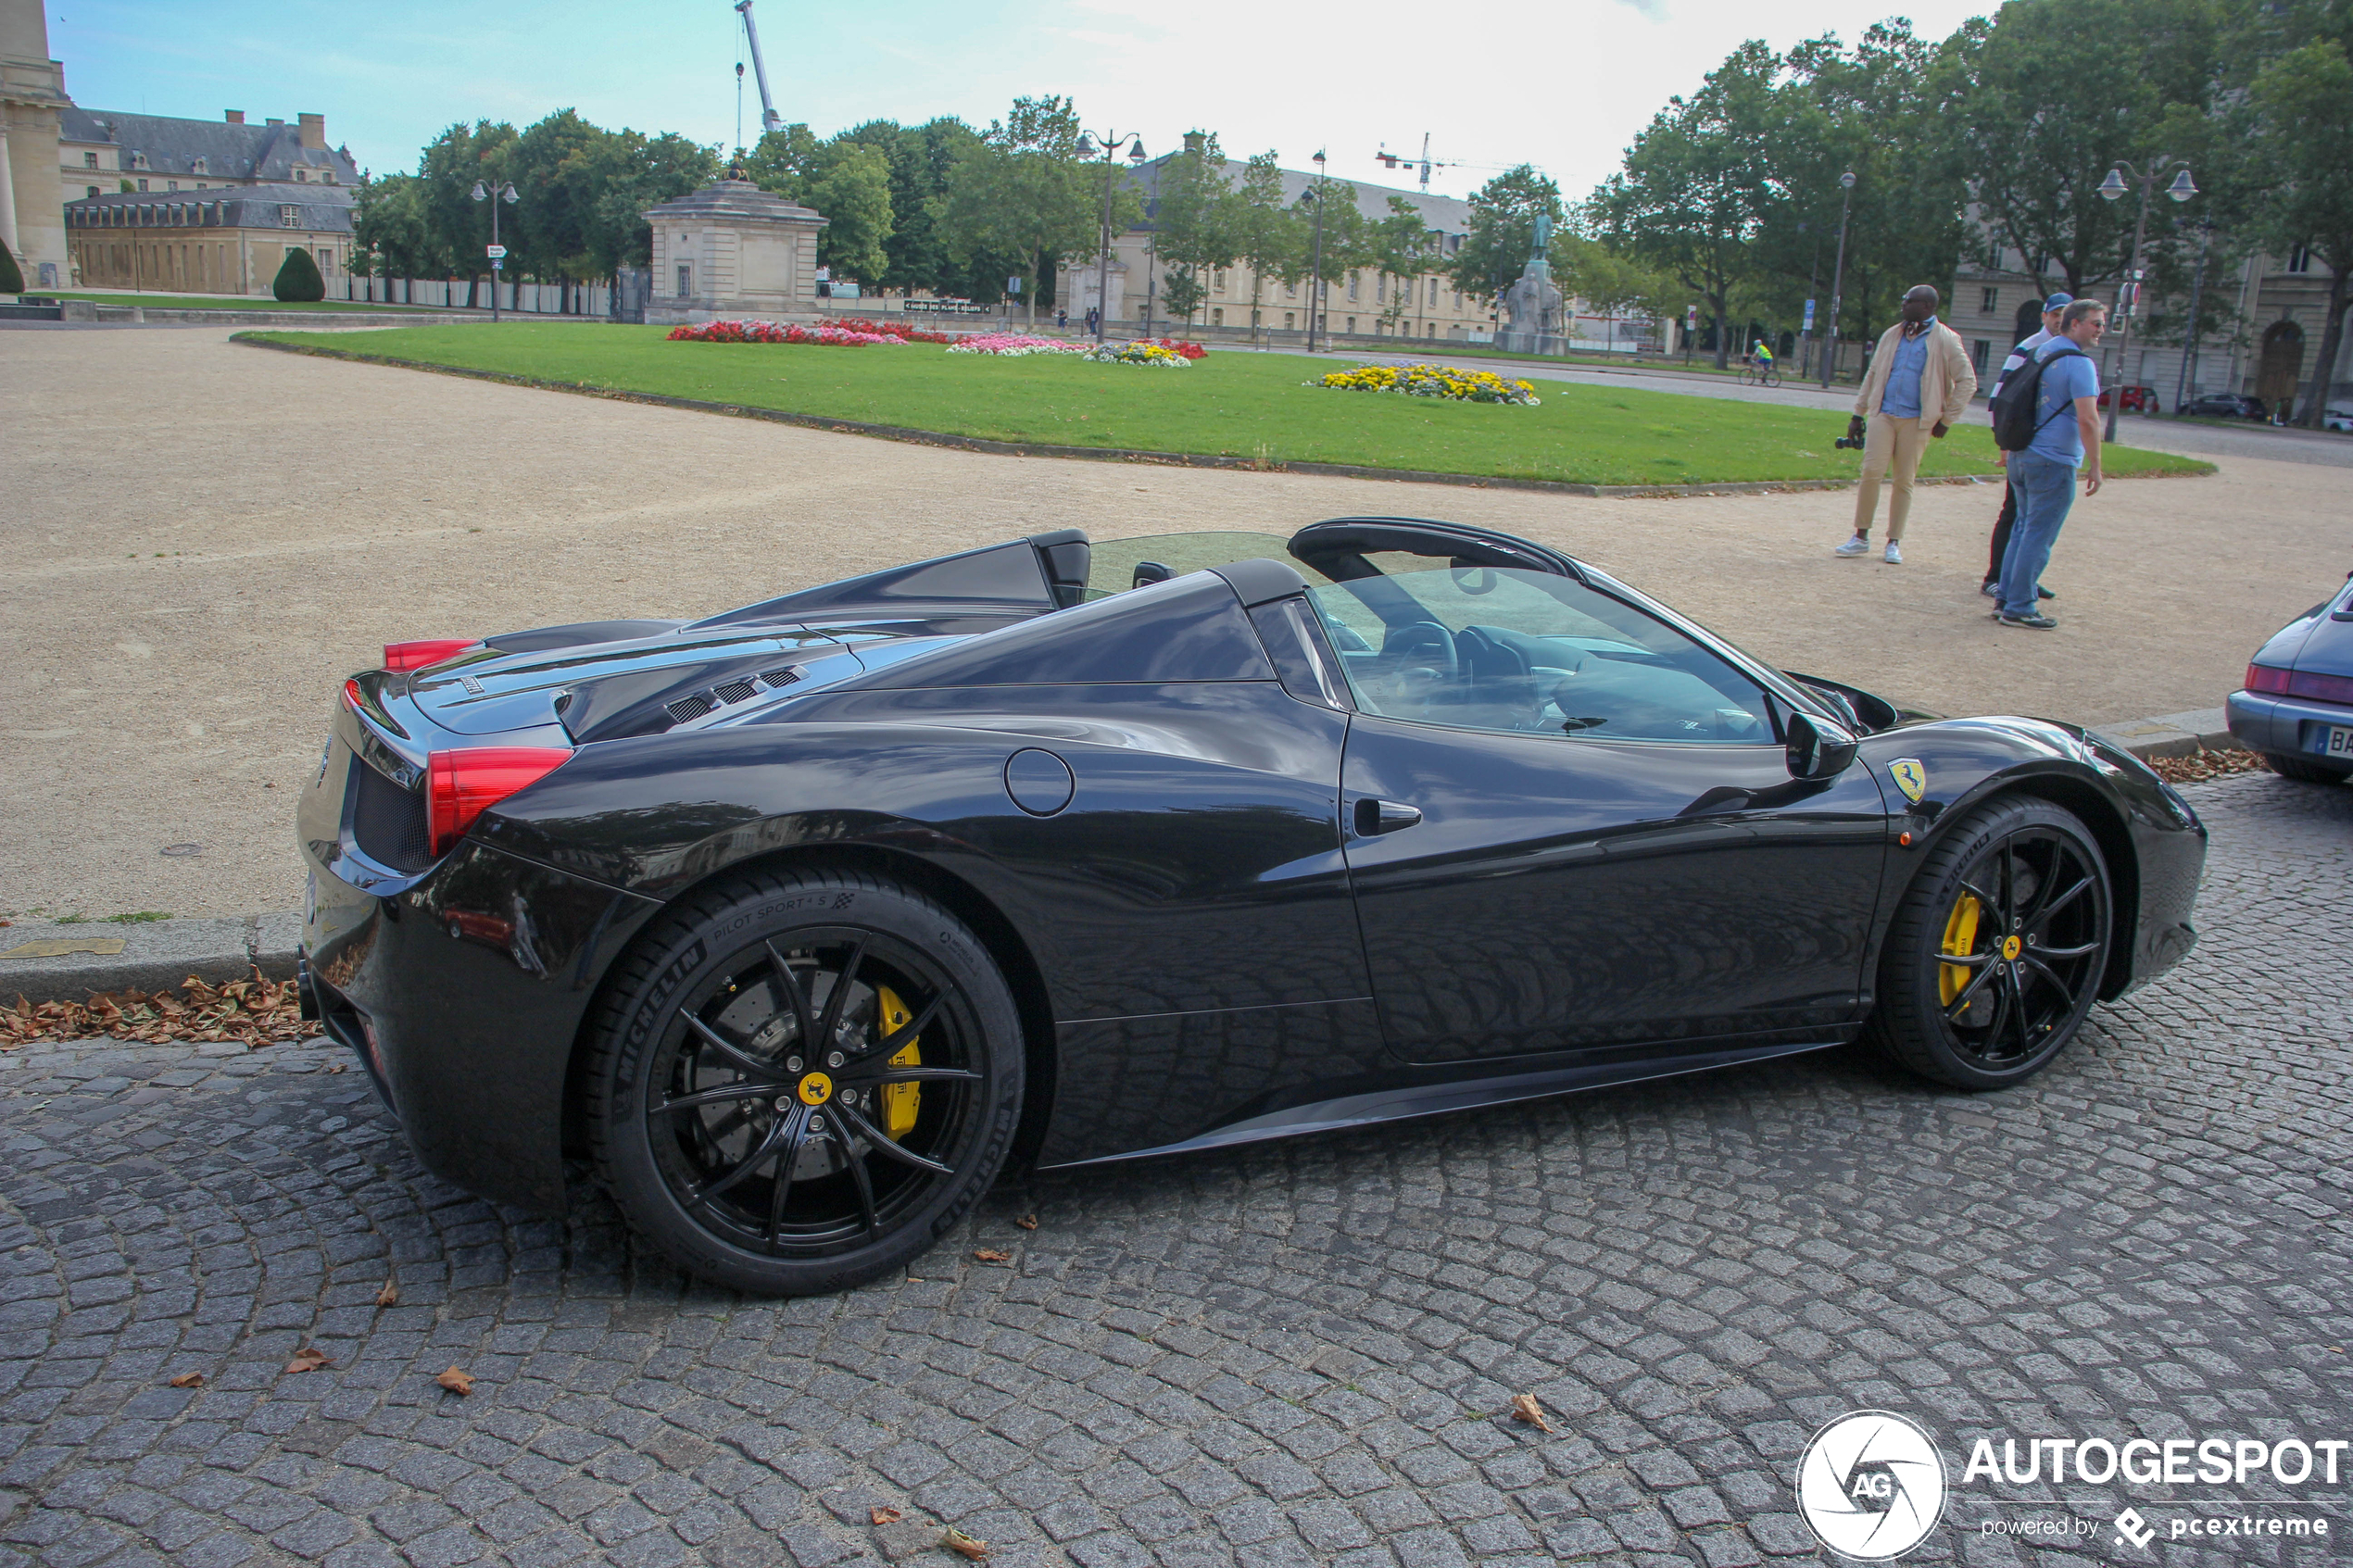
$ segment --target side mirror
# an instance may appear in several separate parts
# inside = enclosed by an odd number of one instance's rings
[[[1134,569],[1131,580],[1131,589],[1172,580],[1176,574],[1172,568],[1162,562],[1147,560],[1139,562]]]
[[[1785,726],[1787,768],[1793,779],[1822,780],[1835,777],[1851,764],[1859,746],[1856,735],[1835,722],[1801,712],[1791,712]]]

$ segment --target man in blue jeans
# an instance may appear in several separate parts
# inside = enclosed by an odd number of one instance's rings
[[[2003,564],[1997,620],[2000,624],[2049,631],[2058,623],[2037,609],[2038,583],[2072,504],[2074,481],[2081,468],[2087,497],[2102,487],[2101,433],[2097,411],[2098,374],[2090,354],[2099,344],[2107,325],[2107,307],[2086,298],[2070,303],[2063,313],[2059,335],[2035,352],[2042,368],[2035,406],[2036,432],[2026,449],[2010,455],[2007,468],[2018,495],[2018,514]]]

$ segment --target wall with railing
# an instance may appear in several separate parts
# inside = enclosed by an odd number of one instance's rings
[[[473,279],[416,279],[354,276],[346,274],[324,280],[328,300],[451,309],[492,310],[491,283],[487,277]],[[498,309],[522,314],[605,317],[610,313],[613,291],[610,283],[535,282],[500,282]]]

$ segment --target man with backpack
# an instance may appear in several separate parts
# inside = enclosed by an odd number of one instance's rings
[[[2097,410],[2098,374],[2090,354],[2105,333],[2108,307],[2089,299],[2071,302],[2063,311],[2060,335],[2037,350],[2032,363],[2008,378],[1994,409],[1995,442],[2008,455],[2007,467],[2019,497],[2018,512],[2003,563],[1996,621],[2003,625],[2049,631],[2058,623],[2037,608],[2039,579],[2070,508],[2078,468],[2082,469],[2087,497],[2102,487],[2101,431]]]
[[[2041,347],[2059,335],[2062,313],[2073,297],[2063,291],[2049,295],[2043,308],[2040,330],[2020,342],[2004,360],[1989,394],[1989,406],[1999,400],[2007,379],[2031,363]],[[2004,496],[1991,540],[1988,565],[1980,591],[1990,597],[1997,596],[2001,571],[2017,514],[2017,493],[2015,484],[2006,481]],[[2038,589],[2045,599],[2056,596],[2047,589]],[[2007,453],[1998,459],[2007,462]]]
[[[1887,564],[1902,564],[1900,545],[1908,514],[1917,467],[1929,439],[1942,437],[1966,412],[1976,387],[1976,371],[1957,334],[1935,319],[1940,297],[1934,287],[1923,283],[1906,292],[1897,320],[1879,340],[1854,407],[1857,423],[1864,424],[1864,455],[1858,483],[1853,538],[1834,547],[1834,555],[1851,558],[1868,554],[1881,478],[1892,471],[1894,485],[1883,558]]]

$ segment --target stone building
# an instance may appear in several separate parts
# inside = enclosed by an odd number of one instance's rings
[[[177,294],[215,294],[268,296],[288,250],[310,250],[323,278],[333,281],[348,267],[353,234],[351,193],[349,187],[284,183],[200,190],[107,193],[69,201],[64,207],[72,276],[81,286]]]
[[[1390,197],[1403,197],[1420,216],[1429,235],[1428,269],[1413,277],[1392,278],[1369,269],[1354,270],[1327,282],[1324,332],[1332,338],[1414,338],[1435,341],[1489,341],[1497,328],[1496,302],[1460,291],[1441,270],[1458,253],[1470,228],[1468,202],[1414,190],[1353,182],[1357,208],[1369,222],[1390,218]],[[1174,154],[1120,173],[1139,189],[1147,208],[1143,224],[1114,238],[1109,264],[1107,321],[1128,330],[1140,329],[1149,307],[1155,332],[1183,329],[1158,302],[1168,269],[1154,254],[1151,217],[1162,176]],[[1252,269],[1239,263],[1212,271],[1206,300],[1191,320],[1193,328],[1231,332],[1305,332],[1311,285],[1268,277],[1254,294]],[[1651,323],[1600,316],[1572,298],[1563,306],[1563,320],[1578,347],[1629,348],[1654,335]],[[1066,258],[1056,276],[1056,302],[1075,325],[1097,301],[1104,259],[1091,253]],[[1292,206],[1317,182],[1315,172],[1281,169],[1282,202]],[[1222,167],[1227,181],[1239,188],[1246,166],[1229,159]]]
[[[281,183],[351,187],[359,172],[347,150],[328,146],[323,114],[303,113],[292,126],[278,118],[249,125],[243,111],[231,110],[219,121],[87,110],[69,106],[59,112],[58,178],[68,199],[117,192],[162,193]]]
[[[2164,411],[2204,392],[2236,392],[2299,410],[2315,395],[2325,395],[2331,405],[2353,404],[2353,329],[2341,335],[2338,361],[2323,378],[2313,360],[2326,323],[2330,274],[2327,265],[2300,251],[2283,257],[2253,253],[2234,266],[2208,266],[2203,284],[2207,307],[2238,321],[2240,331],[2205,335],[2193,358],[2178,330],[2189,299],[2151,297],[2133,327],[2124,365],[2116,364],[2118,334],[2113,326],[2100,354],[2103,385],[2152,386]],[[2027,270],[2020,254],[1987,242],[1979,255],[1963,258],[1944,319],[1959,333],[1980,368],[1981,385],[1990,387],[1989,368],[1996,370],[2013,342],[2039,328],[2039,303],[2065,282]],[[2111,282],[2088,292],[2114,305],[2119,286]]]
[[[62,189],[57,175],[58,116],[72,106],[65,92],[62,63],[49,58],[44,13],[39,0],[0,0],[0,242],[16,257],[28,287],[57,287],[64,282],[67,261],[66,237],[61,214]]]
[[[816,236],[828,221],[817,213],[739,179],[724,178],[692,194],[644,211],[651,231],[651,287],[645,319],[649,322],[676,323],[723,319],[816,320]]]

